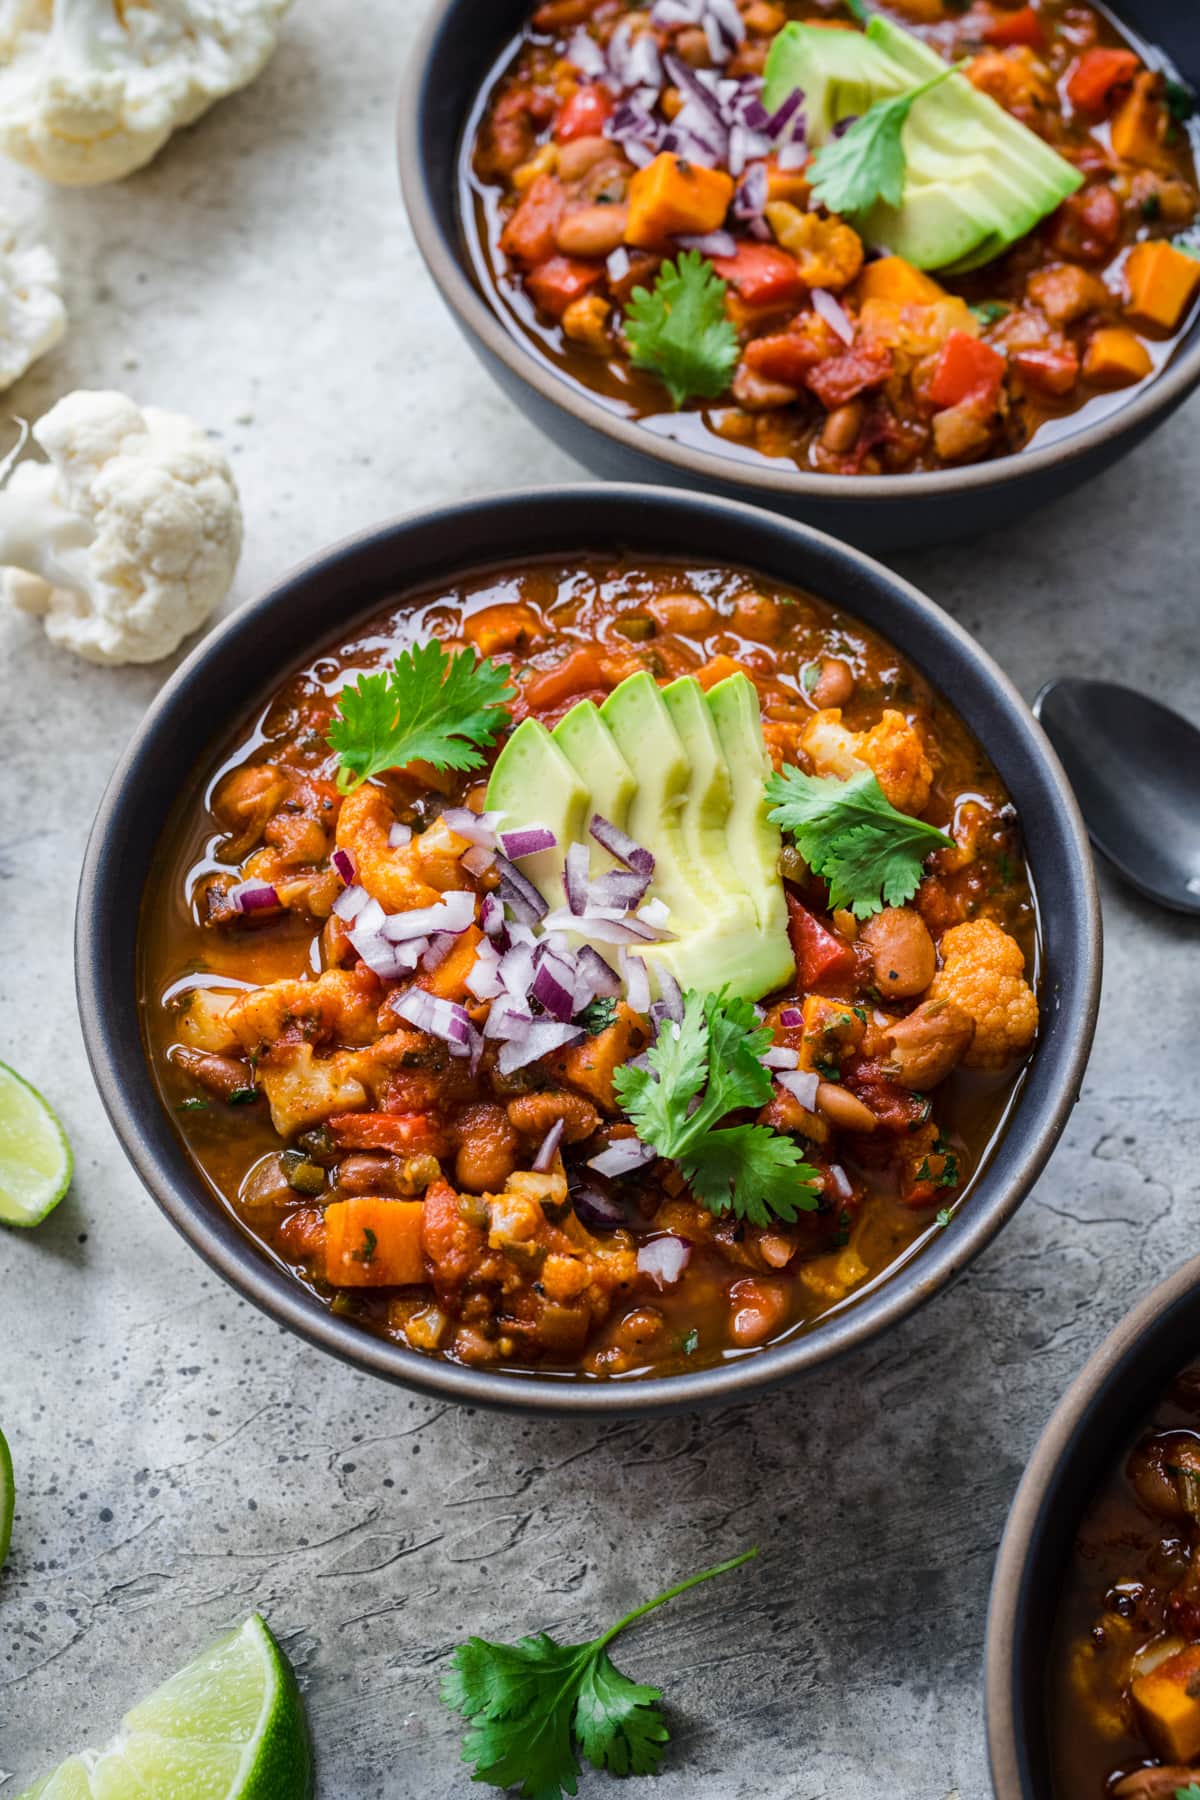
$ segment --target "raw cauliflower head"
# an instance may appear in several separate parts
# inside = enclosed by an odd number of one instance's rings
[[[7,389],[39,358],[60,341],[66,328],[66,313],[61,296],[59,270],[53,254],[44,245],[28,242],[13,224],[0,216],[0,390]]]
[[[0,0],[0,151],[50,180],[75,186],[119,179],[151,161],[175,130],[194,121],[218,99],[254,80],[270,57],[291,0]]]
[[[206,620],[230,589],[241,548],[243,520],[229,463],[194,421],[182,415],[139,406],[120,393],[82,391],[66,396],[33,428],[49,462],[19,464],[0,496],[0,558],[6,596],[23,611],[42,616],[50,639],[95,663],[152,662],[168,655]]]
[[[980,917],[950,928],[940,940],[939,949],[944,962],[928,990],[929,1001],[950,1001],[975,1020],[975,1035],[962,1061],[965,1068],[1000,1069],[1028,1050],[1036,1034],[1039,1020],[1038,1002],[1025,977],[1025,960],[1020,945],[994,921]]]

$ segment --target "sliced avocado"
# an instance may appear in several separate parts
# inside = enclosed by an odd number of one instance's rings
[[[902,130],[907,169],[904,198],[899,209],[880,203],[855,221],[871,243],[882,244],[917,267],[956,273],[982,265],[1013,245],[1082,184],[1080,172],[962,76],[956,75],[920,98]],[[773,110],[798,86],[804,90],[809,144],[820,147],[840,120],[861,114],[874,102],[901,93],[945,68],[945,62],[929,46],[881,15],[873,15],[865,33],[790,24],[777,36],[768,61],[764,105]]]
[[[703,924],[708,904],[700,875],[691,862],[683,836],[682,817],[692,774],[687,754],[653,677],[645,669],[623,681],[604,702],[599,712],[638,781],[628,809],[626,829],[634,840],[652,851],[656,860],[650,894],[661,899],[671,912],[669,928],[679,935]]]
[[[553,730],[552,737],[590,790],[589,822],[592,814],[598,814],[622,830],[627,830],[628,810],[637,786],[636,778],[594,703],[584,701],[576,705]],[[593,877],[616,865],[616,859],[589,835],[590,870]]]
[[[589,817],[589,788],[547,730],[539,721],[524,719],[506,742],[492,770],[486,797],[487,809],[501,812],[500,832],[541,824],[556,833],[557,847],[522,859],[519,867],[552,907],[564,903],[563,870],[567,845],[586,836]]]
[[[781,834],[769,818],[765,786],[772,772],[764,743],[757,691],[748,677],[739,672],[710,688],[706,698],[731,775],[733,794],[727,830],[727,855],[748,887],[755,905],[761,945],[760,982],[755,996],[766,993],[788,981],[795,966],[788,930],[787,904],[779,869]]]

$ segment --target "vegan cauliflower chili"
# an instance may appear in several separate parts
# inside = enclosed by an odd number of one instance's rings
[[[1048,1706],[1057,1794],[1087,1800],[1200,1800],[1200,1365],[1191,1364],[1173,1382],[1121,1462],[1104,1480],[1079,1528],[1067,1568],[1049,1663]]]
[[[1112,408],[1164,365],[1194,315],[1200,272],[1192,92],[1121,36],[1107,16],[1073,0],[896,0],[886,7],[850,0],[547,0],[502,57],[464,142],[460,210],[478,281],[504,320],[546,365],[659,434],[737,458],[779,457],[824,474],[884,474],[936,469],[1007,455]]]
[[[338,1312],[415,1349],[463,1361],[615,1377],[709,1365],[810,1324],[895,1266],[950,1219],[983,1167],[1017,1093],[1038,1025],[1036,921],[1015,812],[994,770],[961,721],[885,643],[821,602],[722,568],[689,569],[595,556],[485,575],[387,612],[285,683],[180,808],[144,911],[141,966],[148,1048],[162,1093],[206,1179],[245,1229]]]

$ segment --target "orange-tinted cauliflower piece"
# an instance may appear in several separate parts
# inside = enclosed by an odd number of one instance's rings
[[[939,947],[944,961],[929,990],[928,1000],[948,1000],[975,1019],[975,1036],[963,1059],[964,1068],[999,1069],[1024,1053],[1032,1043],[1038,1027],[1039,1013],[1037,998],[1025,978],[1025,959],[1019,944],[994,921],[982,917],[954,926],[943,935]]]
[[[917,816],[923,812],[929,800],[933,773],[919,729],[897,710],[885,709],[878,723],[866,732],[853,732],[842,725],[840,708],[819,710],[806,722],[799,744],[818,774],[847,779],[860,772],[864,765],[872,769],[887,800],[897,809]]]

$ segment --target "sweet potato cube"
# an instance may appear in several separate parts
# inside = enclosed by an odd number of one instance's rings
[[[1129,299],[1126,309],[1130,317],[1141,323],[1172,332],[1178,328],[1200,285],[1200,259],[1188,255],[1164,240],[1137,244],[1130,253],[1125,270]]]
[[[629,214],[625,241],[635,247],[656,248],[675,235],[703,235],[722,227],[736,186],[729,174],[691,162],[664,151],[632,177],[629,187]]]
[[[1147,348],[1132,331],[1118,327],[1101,329],[1094,334],[1088,345],[1084,362],[1084,374],[1090,380],[1100,385],[1111,387],[1126,386],[1146,378],[1153,372],[1153,363]]]
[[[858,278],[856,291],[860,303],[869,299],[885,300],[900,304],[931,305],[947,299],[946,291],[928,275],[916,268],[899,255],[888,255],[865,265]]]
[[[329,1205],[325,1211],[326,1239],[326,1278],[334,1286],[361,1287],[403,1286],[422,1283],[427,1279],[421,1239],[424,1201],[398,1200],[380,1196],[357,1196]]]
[[[1147,1674],[1135,1678],[1132,1684],[1132,1694],[1143,1727],[1158,1753],[1169,1763],[1190,1764],[1200,1753],[1200,1645],[1191,1645],[1165,1660]]]

